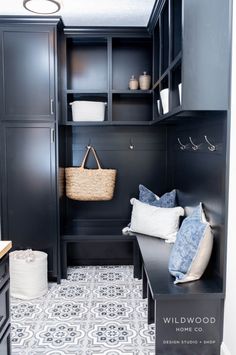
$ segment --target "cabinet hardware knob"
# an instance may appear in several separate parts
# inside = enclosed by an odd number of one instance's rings
[[[54,106],[53,103],[54,105],[54,100],[52,99],[51,98],[50,103],[51,115],[54,115]]]
[[[55,131],[52,127],[51,132],[51,143],[54,143],[55,141]]]

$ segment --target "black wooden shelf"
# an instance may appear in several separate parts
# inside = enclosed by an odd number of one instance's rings
[[[81,90],[77,89],[79,90],[73,89],[67,89],[66,92],[68,94],[94,94],[92,95],[101,94],[107,94],[108,92],[108,90],[107,89],[103,90]]]
[[[127,125],[131,126],[135,125],[136,126],[149,126],[152,121],[112,121],[111,125],[116,126],[120,125],[127,126]]]
[[[132,94],[130,95],[134,94],[132,95],[140,94],[138,95],[142,94],[140,95],[148,94],[152,94],[152,90],[132,90],[126,89],[128,90],[112,90],[112,93],[115,94]]]
[[[158,86],[163,79],[168,76],[169,72],[170,72],[170,68],[167,68],[167,69],[159,78],[155,83],[152,88],[152,91],[156,89],[157,86],[158,88]]]
[[[143,126],[156,125],[169,121],[176,119],[178,117],[182,117],[182,118],[191,116],[192,117],[200,117],[200,116],[204,117],[210,113],[214,113],[219,115],[221,112],[225,112],[225,110],[219,111],[220,110],[203,111],[201,110],[197,111],[193,111],[185,110],[181,107],[183,106],[178,106],[166,114],[160,115],[157,119],[144,121],[109,121],[95,122],[89,121],[87,122],[83,121],[79,122],[69,121],[62,123],[62,125],[73,126]]]
[[[62,125],[71,126],[121,126],[119,125],[128,126],[134,126],[132,125],[139,126],[148,126],[152,123],[155,122],[151,120],[149,121],[100,121],[102,122],[91,121],[85,122],[87,121],[80,121],[76,122],[72,121],[68,121],[62,124]]]
[[[176,120],[174,119],[180,118],[182,119],[191,117],[206,118],[210,118],[220,116],[223,112],[227,112],[224,110],[197,110],[192,111],[190,110],[186,110],[182,108],[184,107],[179,106],[165,114],[160,116],[156,119],[151,121],[150,124],[153,125],[160,124],[163,122],[167,123],[169,121]]]
[[[73,242],[82,242],[80,241],[89,242],[121,242],[126,242],[135,241],[136,237],[131,235],[113,234],[105,235],[107,234],[88,234],[64,234],[62,236],[61,235],[62,241]]]
[[[79,219],[68,223],[64,226],[64,230],[62,231],[64,236],[68,236],[68,235],[77,237],[78,236],[82,238],[84,236],[91,237],[96,239],[96,236],[104,236],[108,237],[119,236],[126,237],[122,234],[122,230],[129,222],[128,220],[118,219]]]
[[[67,89],[66,92],[68,94],[103,94],[107,94],[108,92],[108,90],[81,90],[71,89]],[[152,90],[132,90],[128,89],[120,90],[115,90],[115,89],[111,91],[114,94],[151,94],[152,92]]]
[[[164,78],[167,77],[171,70],[173,70],[175,67],[181,63],[182,55],[182,51],[181,51],[170,64],[170,65],[165,71],[158,79],[154,84],[152,88],[152,91],[155,90]]]
[[[151,120],[151,124],[156,124],[168,119],[172,118],[176,116],[178,116],[182,114],[184,115],[184,110],[183,112],[182,106],[179,106],[175,108],[170,111],[166,114],[165,114],[158,116],[158,118],[152,121]]]
[[[178,54],[173,60],[170,64],[170,69],[172,69],[177,65],[179,64],[182,58],[182,52],[181,50]]]
[[[67,121],[63,124],[69,126],[107,126],[111,125],[111,122],[109,121]]]

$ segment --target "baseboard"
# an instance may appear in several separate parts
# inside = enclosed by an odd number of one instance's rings
[[[221,349],[221,355],[232,355],[225,344],[223,343],[222,342]]]

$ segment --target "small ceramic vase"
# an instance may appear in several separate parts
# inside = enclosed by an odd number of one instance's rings
[[[138,81],[134,76],[133,74],[129,82],[129,89],[132,90],[137,90],[138,88]]]
[[[141,75],[140,74],[139,81],[139,85],[141,90],[148,90],[150,89],[151,81],[151,77],[149,74],[148,76],[146,72],[142,72],[144,73]]]

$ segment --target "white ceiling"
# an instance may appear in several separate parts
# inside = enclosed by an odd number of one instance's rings
[[[155,1],[156,0],[63,0],[61,10],[56,14],[61,16],[66,26],[142,26],[140,27],[147,26]],[[33,14],[23,8],[23,0],[0,0],[0,15],[20,15],[33,16]]]

